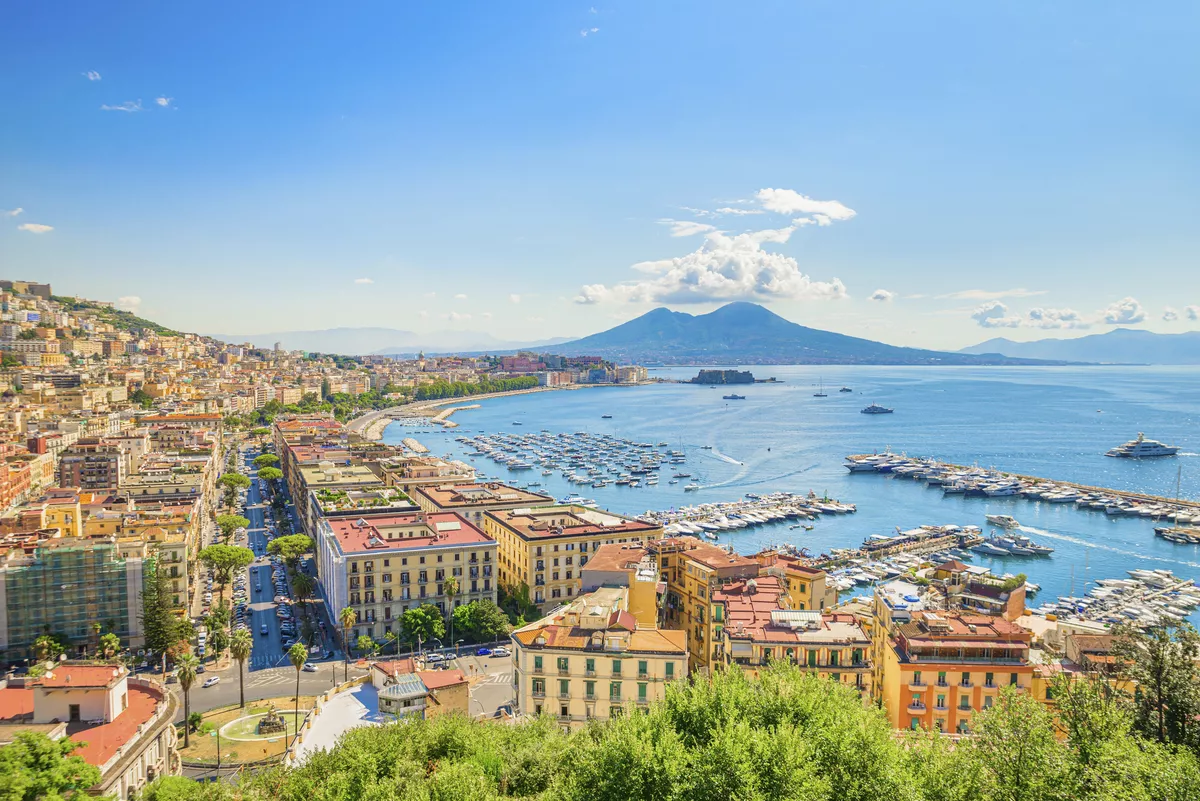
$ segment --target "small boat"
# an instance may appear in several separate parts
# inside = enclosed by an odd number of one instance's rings
[[[741,395],[734,393],[722,396],[723,400],[742,400],[746,399],[746,396]]]
[[[697,484],[689,484],[684,487],[685,491],[695,491],[700,489],[700,486]]]
[[[512,424],[514,426],[521,426],[524,424],[521,422],[517,421],[513,421]]]
[[[823,386],[823,380],[819,384],[818,392],[813,395],[815,397],[827,397],[827,393],[825,393]]]
[[[844,386],[839,389],[840,394],[841,393],[850,393],[854,391],[851,388]]]
[[[612,415],[610,414],[606,414],[601,416],[601,419],[612,419]]]
[[[1013,517],[1006,515],[994,515],[988,514],[986,517],[987,522],[1000,527],[1008,529],[1018,528],[1020,524]]]

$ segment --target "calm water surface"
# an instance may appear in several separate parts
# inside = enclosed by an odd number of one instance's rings
[[[383,438],[389,443],[414,435],[435,452],[470,461],[455,437],[480,433],[592,432],[651,442],[665,441],[688,455],[683,471],[694,477],[669,486],[670,469],[664,467],[658,487],[589,487],[533,471],[511,472],[481,456],[470,462],[482,473],[514,483],[543,482],[541,490],[560,497],[573,493],[596,499],[601,506],[627,515],[703,502],[736,500],[748,493],[817,491],[857,505],[857,514],[824,517],[808,532],[777,524],[720,536],[742,553],[751,553],[767,545],[790,541],[815,553],[860,545],[867,536],[925,524],[985,525],[985,513],[1009,514],[1018,519],[1033,538],[1057,549],[1048,559],[975,557],[996,572],[1025,572],[1043,587],[1040,599],[1086,592],[1096,579],[1122,577],[1133,568],[1168,568],[1181,577],[1200,578],[1200,546],[1172,544],[1154,536],[1152,521],[1140,518],[1109,518],[1102,512],[1012,498],[943,497],[940,491],[909,479],[872,474],[850,475],[841,464],[845,455],[885,449],[1049,478],[1166,496],[1200,498],[1200,368],[930,368],[773,366],[750,368],[758,378],[774,376],[782,383],[737,387],[746,400],[724,401],[727,390],[672,384],[637,387],[608,387],[483,400],[479,409],[455,413],[459,429],[388,427]],[[1139,433],[1183,447],[1179,458],[1139,461],[1105,458],[1104,452]],[[859,410],[873,401],[896,409],[893,415],[863,416]],[[669,368],[651,372],[661,378],[690,378],[696,368]],[[812,397],[821,381],[829,397]],[[702,489],[684,493],[687,482],[696,481]]]

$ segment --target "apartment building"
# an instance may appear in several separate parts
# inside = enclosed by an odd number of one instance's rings
[[[320,592],[334,614],[348,605],[358,613],[358,623],[349,634],[351,643],[364,633],[380,640],[389,632],[399,630],[402,613],[423,604],[434,604],[447,616],[454,607],[477,600],[496,600],[497,545],[478,528],[457,514],[404,513],[316,519],[315,540]],[[452,600],[446,593],[446,581],[453,576],[459,586]]]
[[[759,571],[759,564],[754,558],[736,555],[719,547],[691,537],[675,537],[651,541],[650,552],[657,558],[660,574],[666,582],[664,618],[667,627],[688,631],[689,671],[707,670],[724,662],[721,634],[722,623],[714,619],[712,596],[724,583],[755,578]]]
[[[787,598],[787,608],[797,610],[822,610],[832,608],[837,605],[837,590],[827,579],[827,574],[823,570],[809,566],[800,558],[773,550],[766,550],[754,555],[760,566],[760,574],[778,577]]]
[[[64,452],[59,460],[58,481],[59,486],[91,491],[96,490],[117,490],[125,476],[128,458],[119,444],[107,443],[97,439],[81,440],[81,441]]]
[[[528,592],[529,599],[544,610],[547,605],[557,605],[579,594],[581,586],[580,572],[590,556],[605,544],[641,544],[662,536],[662,526],[587,507],[572,505],[490,511],[483,514],[483,529],[499,546],[499,581],[509,593]]]
[[[491,511],[510,510],[554,505],[554,497],[494,482],[482,483],[449,483],[413,486],[409,491],[412,500],[421,508],[429,513],[450,512],[459,514],[481,526],[484,514]]]
[[[379,476],[366,464],[336,464],[331,461],[323,461],[316,465],[300,467],[298,473],[303,492],[292,496],[296,501],[296,508],[305,532],[313,532],[322,513],[321,504],[340,497],[350,491],[359,491],[384,487]]]
[[[1031,658],[1031,632],[1001,617],[910,608],[921,605],[917,594],[901,581],[875,588],[875,630],[872,640],[876,695],[894,728],[925,728],[947,733],[969,734],[974,714],[993,705],[1001,686],[1014,686],[1029,693],[1035,668]]]
[[[667,683],[687,676],[687,632],[657,629],[652,622],[639,621],[629,609],[630,589],[623,587],[603,587],[576,598],[547,617],[513,632],[514,689],[518,714],[531,716],[552,715],[565,727],[578,728],[593,720],[605,720],[623,712],[629,704],[641,708],[664,697]]]
[[[474,482],[475,472],[473,468],[459,461],[449,461],[431,456],[391,456],[381,460],[379,466],[385,483],[411,494],[417,487],[462,484],[468,484]]]

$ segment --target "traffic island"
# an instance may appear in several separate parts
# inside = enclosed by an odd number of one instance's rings
[[[277,761],[282,758],[295,735],[297,727],[316,704],[317,697],[302,695],[299,700],[299,717],[296,716],[294,695],[260,700],[241,708],[236,705],[211,710],[203,714],[203,720],[198,730],[190,734],[190,747],[184,748],[181,727],[178,736],[180,758],[187,767],[211,767],[218,763],[218,741],[220,749],[220,761],[221,766]],[[263,720],[269,721],[265,726],[259,726]]]

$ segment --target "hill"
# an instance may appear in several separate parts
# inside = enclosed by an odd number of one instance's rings
[[[271,348],[278,341],[284,350],[297,350],[348,355],[385,355],[414,354],[421,351],[431,352],[451,352],[513,350],[527,346],[522,343],[503,341],[483,332],[445,331],[421,334],[410,331],[380,327],[341,327],[331,329],[275,332],[259,334],[210,334],[216,339],[231,343],[249,342],[259,348]]]
[[[704,363],[946,365],[1015,364],[1029,362],[1004,356],[953,353],[893,346],[870,340],[807,327],[791,322],[757,304],[736,301],[707,314],[695,315],[659,308],[609,330],[557,346],[555,350],[566,355],[596,355],[622,362],[649,363]]]
[[[1050,338],[1028,342],[1015,342],[1006,338],[995,338],[960,351],[967,354],[1001,354],[1011,357],[1101,363],[1189,365],[1200,364],[1200,332],[1189,332],[1177,334],[1161,334],[1148,331],[1124,328],[1118,328],[1108,332],[1069,339]]]

